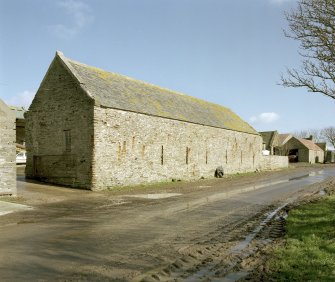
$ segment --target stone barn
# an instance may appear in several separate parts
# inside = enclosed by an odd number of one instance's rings
[[[74,61],[65,57],[61,52],[57,52],[44,78],[26,115],[26,145],[28,153],[26,175],[47,182],[95,190],[104,189],[122,185],[132,185],[142,183],[168,181],[175,179],[186,180],[213,177],[217,167],[222,166],[226,174],[254,171],[259,168],[262,144],[262,138],[253,128],[228,108],[175,92],[124,76],[112,73]]]
[[[0,196],[5,195],[16,195],[16,171],[15,156],[16,151],[15,142],[15,115],[7,106],[4,102],[0,100],[0,158]]]
[[[292,137],[283,145],[282,150],[287,153],[288,156],[291,161],[301,162],[316,163],[323,163],[324,161],[325,153],[320,147],[316,145],[313,141],[294,137]]]

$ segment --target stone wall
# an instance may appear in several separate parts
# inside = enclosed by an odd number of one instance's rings
[[[288,166],[288,157],[286,156],[282,156],[270,155],[268,156],[261,156],[259,166],[259,170],[273,170],[283,168],[287,168]]]
[[[18,120],[17,118],[16,123],[16,143],[21,145],[25,144],[25,121],[23,120]]]
[[[170,181],[174,179],[198,179],[202,177],[213,177],[216,167],[222,166],[226,174],[241,172],[255,171],[259,166],[261,154],[262,140],[261,136],[205,126],[129,112],[106,108],[94,107],[94,121],[95,131],[94,140],[93,189],[102,189],[122,185],[130,185],[148,182]]]
[[[81,89],[76,82],[58,59],[55,59],[51,65],[26,115],[26,140],[27,158],[26,173],[27,177],[34,178],[47,182],[84,188],[91,188],[91,174],[93,138],[93,100],[88,97]]]
[[[0,100],[0,157],[0,195],[16,195],[16,167],[15,154],[16,150],[15,141],[15,114]]]
[[[309,163],[323,163],[324,161],[324,155],[325,155],[324,151],[318,151],[310,150],[309,153]],[[300,151],[299,152],[300,154]]]

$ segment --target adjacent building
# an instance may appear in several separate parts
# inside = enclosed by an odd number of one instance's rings
[[[14,113],[10,110],[4,102],[0,100],[0,157],[0,196],[5,195],[16,195],[16,176],[15,153],[15,117]]]
[[[278,150],[279,142],[279,135],[277,131],[268,131],[264,132],[258,132],[261,134],[263,141],[263,150],[265,150],[269,151],[269,154],[272,155],[280,155]]]
[[[295,162],[307,162],[312,164],[315,163],[324,163],[325,154],[324,150],[317,145],[312,141],[310,140],[293,137],[291,137],[282,145],[281,150],[284,153],[289,156],[290,161]]]
[[[26,145],[28,153],[26,176],[53,183],[96,190],[122,185],[130,185],[149,182],[168,181],[172,179],[197,179],[201,177],[213,177],[216,168],[221,165],[227,174],[252,171],[261,168],[262,137],[247,123],[229,109],[218,105],[114,73],[109,72],[74,61],[65,57],[61,52],[57,52],[26,115]]]
[[[25,120],[24,115],[26,111],[24,107],[9,106],[9,107],[13,112],[15,114],[16,122],[16,152],[24,152],[26,151],[25,144]]]

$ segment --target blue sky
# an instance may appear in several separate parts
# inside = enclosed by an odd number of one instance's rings
[[[278,130],[282,133],[311,128],[321,128],[334,125],[334,100],[321,95],[308,93],[306,89],[290,89],[279,86],[280,74],[285,71],[285,67],[299,67],[298,43],[284,37],[282,30],[287,26],[283,13],[295,7],[295,0],[90,0],[0,0],[0,98],[9,104],[28,106],[45,74],[57,50],[61,50],[65,56],[81,62],[125,75],[219,104],[230,108],[259,131]]]

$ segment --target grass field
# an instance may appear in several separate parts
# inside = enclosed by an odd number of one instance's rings
[[[273,280],[278,281],[335,281],[335,196],[329,196],[319,201],[303,205],[296,209],[290,211],[287,221],[287,227],[286,244],[275,251],[274,255],[274,259],[267,262]]]

